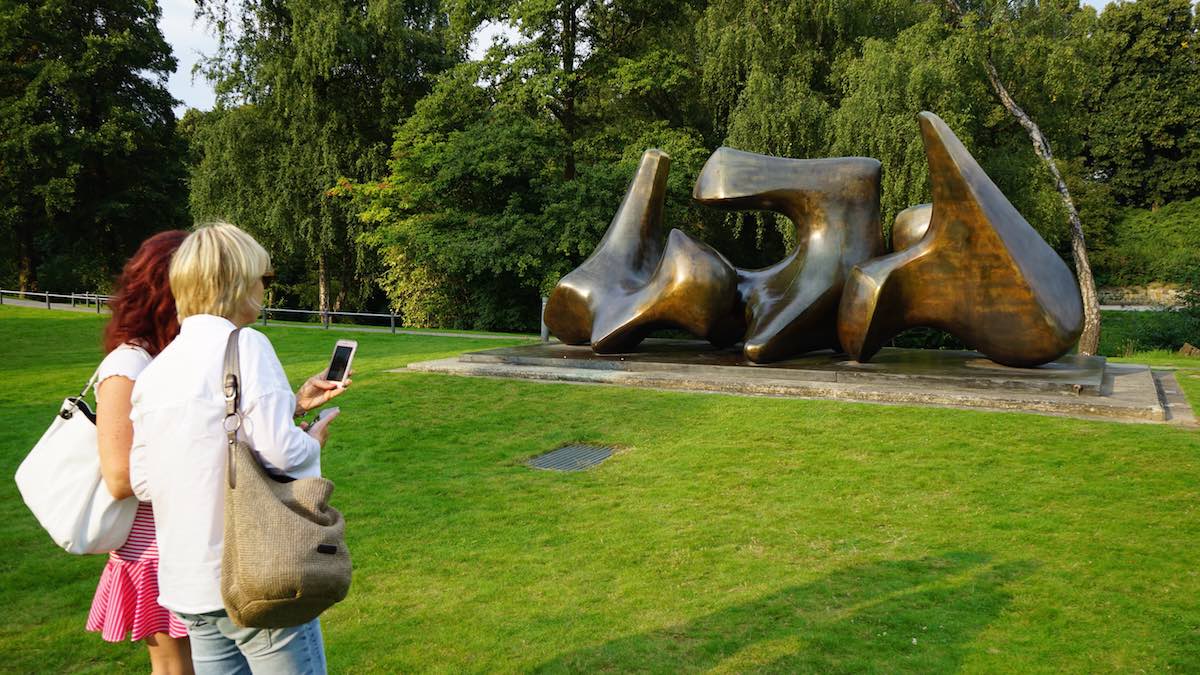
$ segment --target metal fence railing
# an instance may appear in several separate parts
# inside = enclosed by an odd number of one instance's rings
[[[66,299],[61,304],[69,303],[71,307],[83,306],[89,307],[94,305],[97,313],[101,312],[102,305],[107,303],[110,296],[91,292],[55,293],[40,291],[20,291],[5,289],[0,289],[0,305],[6,297],[27,301],[44,302],[47,309],[53,309],[52,298]]]
[[[408,332],[415,330],[398,324],[396,312],[382,313],[308,310],[284,308],[263,307],[258,322],[265,326],[272,322],[311,325],[318,324],[327,331],[333,324],[381,329],[390,329],[391,334],[396,334],[398,330]],[[89,308],[94,306],[97,314],[101,313],[104,306],[113,296],[91,292],[56,293],[43,291],[23,291],[0,288],[0,306],[7,298],[30,302],[44,303],[46,309],[54,309],[54,305]],[[543,337],[547,333],[543,326]],[[460,333],[466,336],[471,333]]]

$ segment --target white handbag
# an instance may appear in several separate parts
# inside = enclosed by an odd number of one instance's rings
[[[57,544],[68,552],[76,554],[104,553],[120,548],[128,538],[139,503],[135,497],[117,500],[111,495],[101,476],[95,416],[84,398],[96,382],[98,371],[91,378],[79,396],[65,399],[54,421],[19,467],[15,478],[22,497],[39,522]]]

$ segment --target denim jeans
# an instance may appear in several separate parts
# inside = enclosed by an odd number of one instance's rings
[[[194,668],[196,675],[240,675],[252,673],[256,675],[312,674],[323,675],[327,671],[319,618],[295,627],[272,629],[242,628],[233,623],[225,610],[202,614],[175,613],[187,624]]]

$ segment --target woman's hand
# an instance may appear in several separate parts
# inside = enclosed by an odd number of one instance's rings
[[[323,371],[309,378],[299,389],[296,394],[297,404],[296,414],[300,415],[321,406],[342,393],[353,382],[348,376],[344,385],[326,379],[327,369]],[[352,369],[348,375],[353,375]]]
[[[310,424],[303,427],[308,434],[317,439],[323,449],[328,437],[328,426],[333,419],[340,415],[340,411],[336,409],[332,409],[320,419]]]

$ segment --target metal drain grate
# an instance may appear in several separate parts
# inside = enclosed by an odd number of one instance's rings
[[[533,458],[527,463],[531,468],[562,471],[581,471],[599,464],[612,456],[614,450],[610,447],[583,444],[571,444]]]

